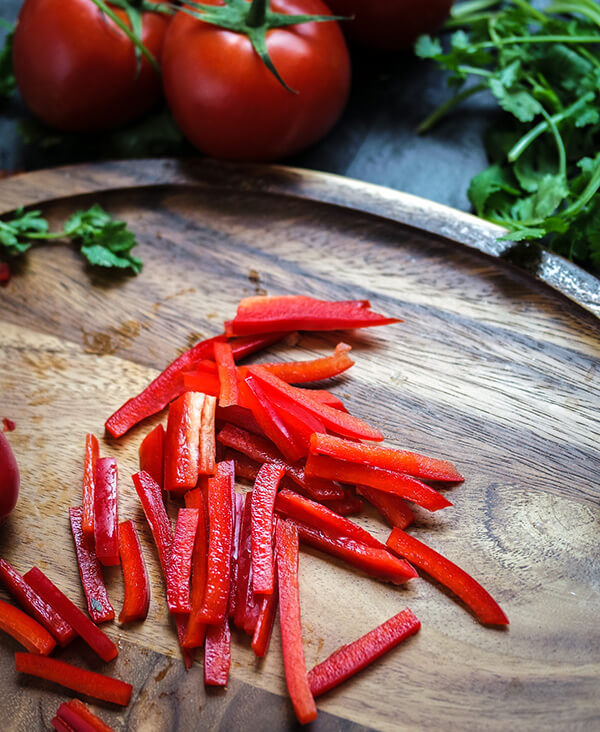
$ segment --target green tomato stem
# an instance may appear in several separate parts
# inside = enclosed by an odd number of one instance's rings
[[[251,28],[257,28],[265,25],[267,6],[267,0],[252,0],[251,4],[246,17],[246,24]]]

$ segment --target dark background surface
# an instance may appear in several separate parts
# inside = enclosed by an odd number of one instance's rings
[[[417,136],[416,127],[432,110],[451,95],[442,73],[431,63],[417,59],[410,54],[378,55],[365,52],[353,55],[353,86],[348,106],[340,122],[323,141],[301,154],[282,162],[317,170],[335,173],[387,186],[466,210],[471,210],[466,192],[471,178],[487,166],[482,137],[497,113],[492,99],[480,95],[468,101],[427,135]],[[0,102],[0,170],[29,170],[105,157],[127,157],[131,155],[196,154],[193,150],[157,145],[131,147],[131,137],[105,140],[71,138],[58,142],[46,131],[43,144],[26,144],[17,129],[18,121],[27,117],[23,104],[17,97],[7,102]],[[16,19],[22,0],[0,0],[0,17],[12,22]]]

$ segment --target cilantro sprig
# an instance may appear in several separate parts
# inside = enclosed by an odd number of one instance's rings
[[[449,72],[448,82],[457,92],[419,126],[424,133],[465,99],[483,91],[491,92],[502,109],[510,115],[506,126],[491,131],[486,142],[490,166],[471,180],[468,194],[477,214],[507,228],[509,232],[504,238],[512,240],[541,240],[543,245],[593,271],[600,272],[600,83],[600,8],[595,0],[555,0],[540,10],[524,0],[470,0],[455,6],[448,27],[455,29],[445,51],[439,40],[424,36],[417,41],[416,51],[419,56],[432,59]]]
[[[25,211],[21,208],[15,211],[12,217],[5,220],[0,220],[0,252],[12,256],[23,255],[32,245],[45,241],[68,238],[79,247],[81,254],[91,265],[109,268],[128,269],[137,275],[142,269],[142,261],[130,253],[137,243],[135,236],[127,227],[126,222],[112,218],[100,205],[96,204],[89,209],[74,212],[65,223],[62,231],[50,232],[48,222],[39,211]]]

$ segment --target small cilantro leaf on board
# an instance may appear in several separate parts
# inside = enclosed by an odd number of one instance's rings
[[[16,210],[12,218],[0,222],[0,250],[12,256],[23,254],[34,244],[49,240],[69,238],[79,245],[82,255],[92,265],[108,268],[129,269],[137,275],[143,267],[140,259],[132,255],[131,251],[137,244],[134,234],[127,227],[126,222],[114,219],[96,203],[90,209],[77,211],[71,215],[60,232],[50,232],[47,220],[43,218],[40,211],[25,211],[21,209]]]
[[[456,94],[435,111],[420,126],[419,131],[426,131],[465,99],[481,91],[490,91],[506,114],[506,124],[494,127],[485,143],[491,165],[472,179],[468,195],[477,214],[506,227],[509,231],[504,238],[513,240],[540,239],[542,245],[577,262],[592,271],[600,273],[600,138],[600,13],[596,4],[587,0],[558,0],[541,8],[524,0],[480,0],[455,5],[448,26],[454,31],[445,44],[428,37],[421,37],[414,48],[418,56],[433,60],[448,73],[448,85],[457,87]]]

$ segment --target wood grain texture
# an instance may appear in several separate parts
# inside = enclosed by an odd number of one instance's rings
[[[433,517],[419,511],[415,533],[474,574],[497,598],[512,622],[508,631],[487,630],[439,587],[420,579],[401,589],[381,584],[310,551],[302,552],[300,576],[307,662],[310,666],[408,605],[423,622],[423,630],[359,677],[319,700],[321,729],[520,729],[593,729],[600,724],[599,546],[600,390],[600,323],[556,292],[506,264],[432,234],[359,211],[294,195],[298,179],[268,187],[263,179],[210,171],[195,184],[172,163],[90,166],[31,174],[0,184],[0,211],[39,201],[56,227],[77,207],[97,201],[130,224],[138,236],[145,267],[141,276],[115,279],[86,267],[70,247],[53,246],[32,251],[0,294],[0,415],[14,419],[18,428],[9,435],[23,474],[19,507],[0,532],[0,554],[24,571],[35,563],[75,599],[83,602],[68,526],[67,507],[80,501],[84,436],[89,430],[101,437],[105,418],[180,352],[201,337],[216,334],[243,295],[302,293],[330,299],[371,298],[374,308],[404,318],[404,324],[343,336],[353,347],[357,365],[331,387],[353,411],[381,428],[391,444],[453,460],[468,480],[449,494],[455,506]],[[129,477],[137,468],[137,447],[158,416],[119,440],[101,439],[101,453],[118,457],[121,478],[120,518],[136,520],[151,576],[153,600],[148,620],[138,627],[106,629],[123,648],[114,670],[137,685],[134,705],[120,716],[112,709],[106,717],[128,729],[239,729],[250,721],[256,728],[287,729],[293,724],[285,694],[278,633],[264,662],[257,665],[247,642],[235,636],[231,687],[224,693],[204,694],[199,664],[185,676],[167,611],[157,558]],[[20,711],[14,730],[42,729],[64,696],[45,684],[18,679],[12,669],[13,642],[2,638],[0,652],[0,697]],[[298,345],[273,348],[268,358],[308,358],[334,347],[339,334],[303,335]],[[106,580],[117,613],[123,597],[119,571],[110,571]],[[384,541],[389,531],[372,512],[358,520]],[[79,659],[80,646],[66,652]]]

